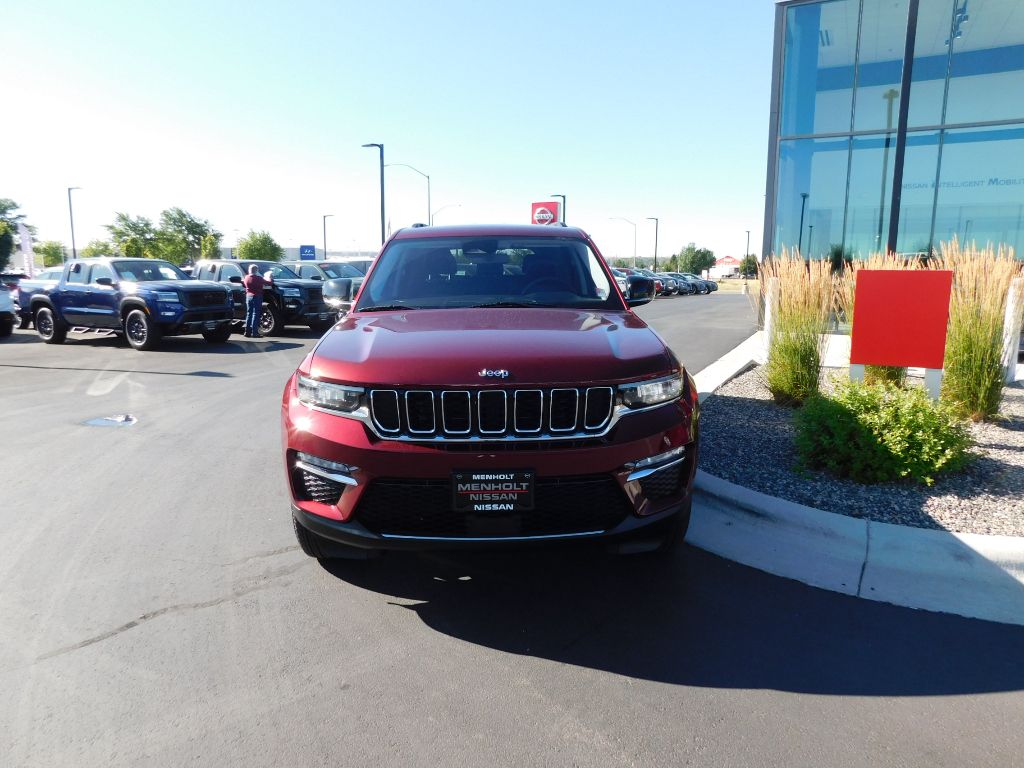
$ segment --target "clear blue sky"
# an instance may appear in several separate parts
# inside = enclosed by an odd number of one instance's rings
[[[566,193],[568,222],[588,229],[608,257],[633,255],[633,228],[613,216],[635,221],[639,254],[653,253],[653,216],[660,217],[659,255],[668,255],[692,241],[721,255],[742,255],[748,228],[753,252],[759,250],[763,211],[774,3],[769,0],[714,0],[636,4],[597,2],[508,3],[488,2],[195,2],[151,3],[12,0],[2,13],[7,94],[0,196],[15,199],[43,238],[70,242],[66,188],[74,185],[77,244],[102,236],[115,211],[157,218],[161,209],[178,205],[216,225],[229,245],[249,229],[267,229],[284,245],[321,242],[321,214],[331,213],[327,242],[330,249],[376,248],[380,241],[376,150],[359,147],[366,142],[384,142],[387,162],[407,163],[432,176],[432,203],[438,222],[528,222],[530,203]],[[406,168],[387,168],[389,222],[394,229],[427,218],[425,179]]]

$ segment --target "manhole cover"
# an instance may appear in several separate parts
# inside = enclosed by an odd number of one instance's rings
[[[99,417],[85,421],[84,424],[89,426],[116,427],[130,426],[135,424],[137,420],[135,417],[129,414],[118,414],[118,415]]]

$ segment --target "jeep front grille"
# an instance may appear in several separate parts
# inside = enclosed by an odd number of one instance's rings
[[[613,388],[596,386],[587,388],[444,390],[412,389],[370,389],[368,401],[373,426],[381,437],[403,439],[498,440],[510,438],[537,439],[547,436],[597,435],[608,426],[614,407]]]

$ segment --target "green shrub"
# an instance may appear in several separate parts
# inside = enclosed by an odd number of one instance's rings
[[[902,388],[905,384],[907,371],[906,367],[871,365],[866,365],[864,380],[866,384],[889,384]]]
[[[937,474],[960,468],[969,460],[971,441],[967,428],[948,404],[932,402],[922,387],[904,389],[888,384],[872,385],[846,382],[841,384],[835,396],[813,396],[796,415],[796,445],[802,464],[863,483],[876,483],[908,478],[931,486]]]

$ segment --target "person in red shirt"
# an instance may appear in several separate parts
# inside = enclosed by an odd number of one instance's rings
[[[262,312],[263,294],[266,285],[273,285],[272,280],[266,279],[258,274],[258,267],[255,263],[249,266],[249,273],[243,280],[246,293],[246,319],[244,336],[251,338],[260,338],[259,325]]]

